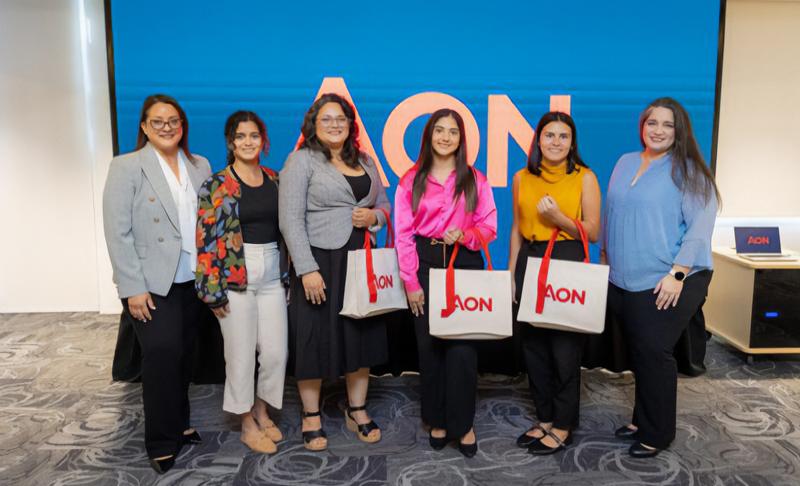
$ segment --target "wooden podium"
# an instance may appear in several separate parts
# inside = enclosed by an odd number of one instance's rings
[[[758,354],[789,354],[800,353],[800,260],[790,261],[752,261],[738,256],[733,248],[717,247],[713,249],[714,272],[704,310],[707,330],[749,355]]]

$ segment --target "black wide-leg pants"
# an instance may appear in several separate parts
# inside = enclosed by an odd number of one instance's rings
[[[129,316],[127,299],[123,299],[124,310],[134,324],[134,328],[142,350],[142,381],[145,424],[145,446],[149,458],[179,454],[182,444],[182,432],[190,427],[190,408],[188,392],[192,369],[192,353],[198,331],[198,324],[202,302],[197,298],[193,281],[172,285],[166,296],[151,294],[156,310],[149,310],[153,320],[144,323]]]
[[[416,237],[419,260],[418,278],[425,296],[423,315],[414,318],[418,350],[421,387],[421,402],[422,420],[431,427],[445,429],[449,439],[459,439],[472,428],[475,413],[478,369],[475,341],[442,339],[430,335],[429,326],[429,269],[434,268],[446,268],[454,247],[440,244],[431,244],[431,239]],[[462,246],[459,250],[453,266],[458,269],[484,269],[484,262],[480,252],[470,250]]]
[[[632,422],[638,429],[635,438],[644,444],[661,449],[668,447],[676,435],[677,367],[673,352],[679,338],[704,302],[712,275],[712,271],[706,270],[690,275],[685,279],[677,306],[659,311],[655,304],[657,296],[652,289],[634,292],[609,284],[608,309],[620,320],[628,347],[629,362],[635,377],[635,401]]]
[[[577,428],[579,422],[581,366],[582,353],[586,340],[586,334],[552,329],[537,328],[528,323],[518,321],[517,328],[521,331],[523,353],[537,418],[541,422],[552,422],[555,428],[566,430]],[[543,241],[538,242],[524,242],[519,253],[515,270],[516,302],[520,302],[528,257],[543,257],[549,242]],[[552,254],[552,259],[579,261],[584,260],[584,251],[582,242],[567,240],[555,242]],[[517,315],[518,308],[516,304],[513,315]]]

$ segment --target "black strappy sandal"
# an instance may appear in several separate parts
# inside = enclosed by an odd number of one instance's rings
[[[380,432],[374,439],[370,437],[370,433],[374,430],[380,431],[379,426],[372,420],[365,424],[358,424],[351,415],[352,412],[366,410],[366,405],[364,405],[355,407],[348,405],[345,412],[346,418],[346,423],[348,430],[355,432],[358,438],[365,443],[377,443],[381,438]]]
[[[304,445],[304,447],[308,450],[316,452],[327,449],[327,435],[320,425],[319,429],[308,431],[303,431],[302,434]],[[320,411],[314,412],[307,412],[303,411],[301,414],[303,418],[309,418],[318,416],[322,416]],[[323,446],[312,446],[311,443],[317,438],[324,438],[326,440]]]
[[[516,443],[518,447],[524,448],[528,447],[534,443],[540,440],[547,435],[547,431],[539,424],[541,423],[537,423],[532,426],[526,432],[522,434],[516,439]],[[543,435],[540,437],[535,437],[528,435],[528,433],[536,430],[540,431]]]
[[[563,450],[572,443],[572,433],[570,433],[563,441],[551,431],[547,431],[547,436],[551,437],[556,442],[557,446],[552,448],[542,443],[541,440],[535,442],[528,447],[528,453],[535,455],[548,455],[556,453]]]

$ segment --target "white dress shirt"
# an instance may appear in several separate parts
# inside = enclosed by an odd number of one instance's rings
[[[175,277],[173,282],[178,283],[186,282],[195,278],[194,272],[196,267],[197,251],[195,239],[197,215],[197,195],[190,181],[186,166],[186,161],[183,151],[179,149],[178,154],[178,161],[180,181],[176,178],[173,171],[158,151],[155,151],[178,211],[179,229],[181,236],[181,253]]]

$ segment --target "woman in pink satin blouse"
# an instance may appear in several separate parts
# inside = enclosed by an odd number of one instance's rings
[[[488,243],[496,238],[497,224],[496,209],[491,188],[485,176],[467,164],[464,124],[460,115],[451,109],[441,109],[432,114],[424,129],[420,152],[417,162],[401,179],[395,194],[396,243],[400,272],[414,319],[418,346],[422,404],[422,419],[430,428],[429,441],[432,448],[440,450],[451,440],[458,440],[458,448],[465,457],[473,457],[477,451],[477,441],[473,428],[477,379],[477,354],[473,340],[443,340],[429,335],[427,295],[429,291],[429,269],[446,267],[456,241],[462,246],[457,255],[454,266],[463,269],[483,269],[484,263],[480,250],[480,238]]]

